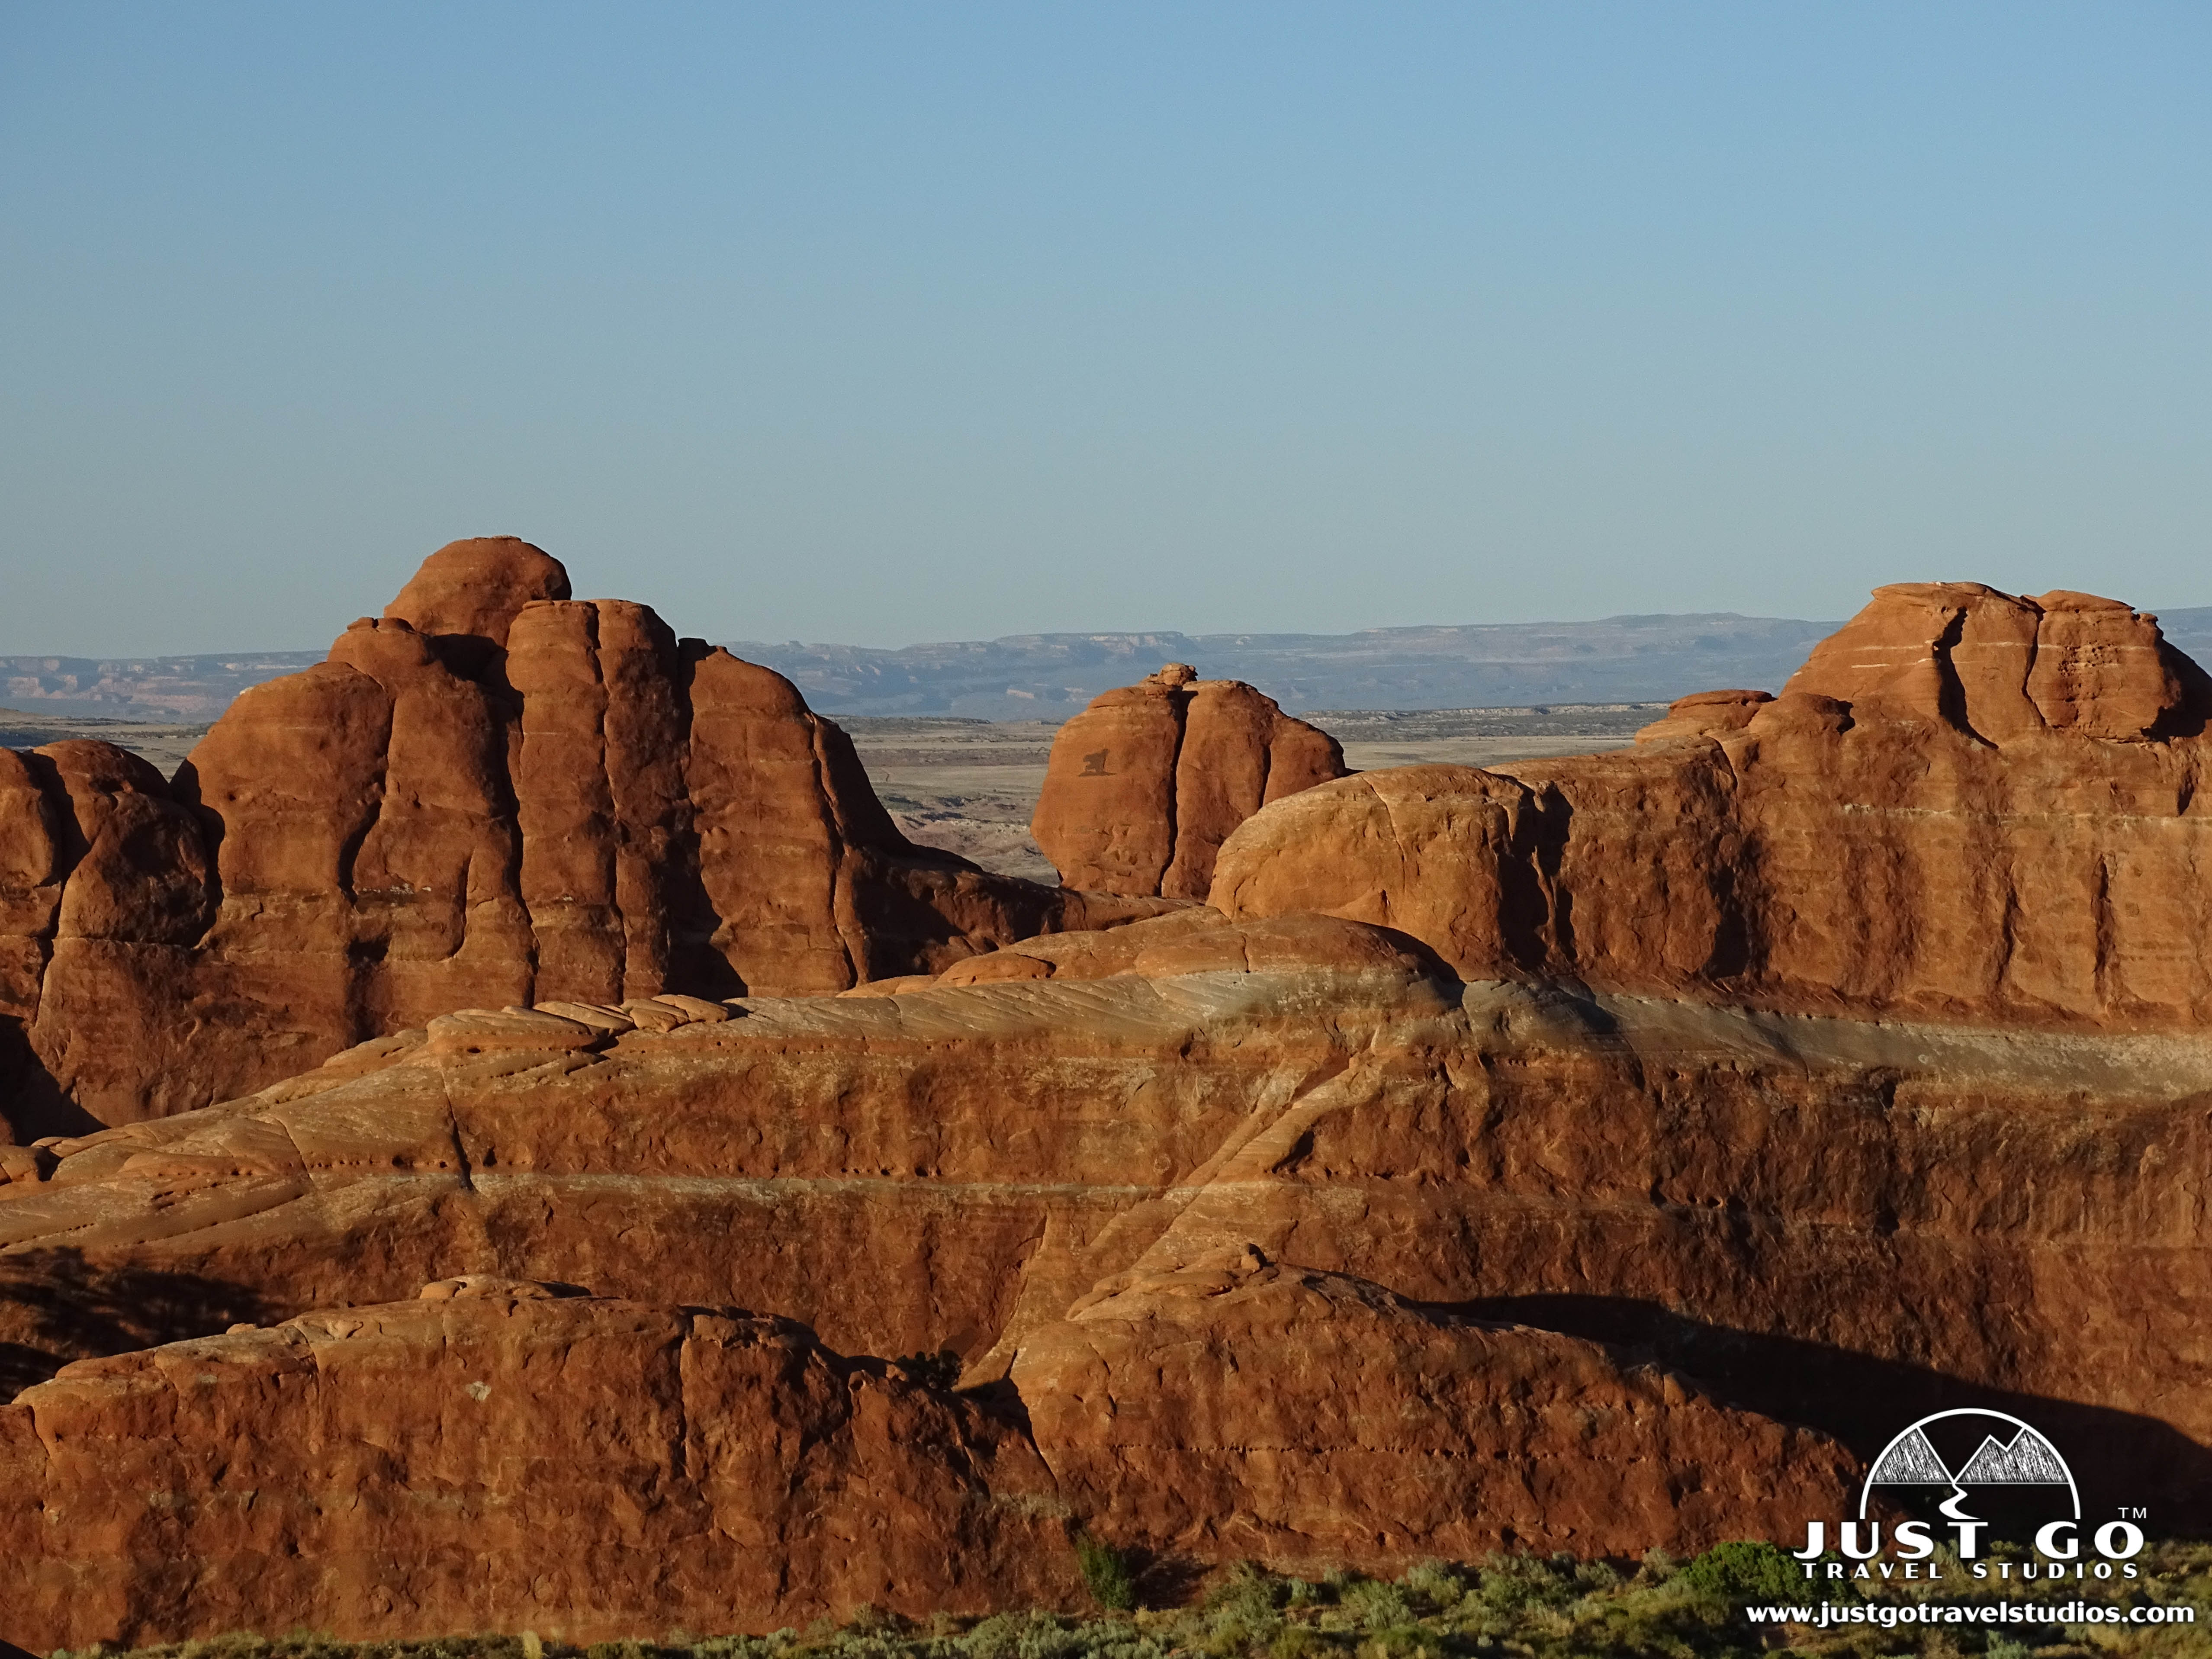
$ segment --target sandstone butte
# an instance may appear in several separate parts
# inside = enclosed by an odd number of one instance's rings
[[[113,744],[79,739],[0,756],[0,1084],[16,1139],[182,1110],[247,1091],[358,1042],[467,1006],[683,994],[812,994],[926,969],[1038,931],[1102,925],[1147,909],[999,876],[903,838],[881,807],[846,737],[776,673],[675,635],[647,606],[617,600],[574,601],[563,567],[528,543],[503,537],[454,543],[430,556],[381,617],[356,622],[314,669],[254,687],[236,700],[171,781]]]
[[[1462,978],[1536,974],[1605,988],[1854,1018],[1982,1022],[2042,1030],[2196,1031],[2212,1019],[2212,967],[2198,920],[2212,906],[2211,678],[2161,639],[2154,619],[2113,601],[2063,591],[2023,600],[1972,583],[1882,587],[1865,611],[1819,647],[1779,695],[1724,690],[1683,698],[1629,750],[1502,768],[1414,767],[1340,780],[1290,797],[1248,822],[1222,846],[1209,902],[1233,918],[1313,909],[1395,928],[1428,943]]]
[[[2200,1014],[2204,677],[2137,614],[2106,601],[1948,585],[1886,589],[1782,691],[1686,698],[1631,751],[1485,771],[1429,766],[1323,781],[1263,805],[1221,842],[1209,900],[1100,929],[1035,933],[899,975],[804,994],[554,996],[433,1015],[218,1104],[0,1152],[0,1359],[21,1392],[0,1409],[0,1535],[12,1639],[39,1649],[305,1626],[363,1638],[523,1626],[582,1641],[667,1629],[767,1629],[870,1603],[908,1613],[1082,1601],[1068,1540],[1078,1528],[1171,1565],[1387,1566],[1506,1547],[1613,1555],[1802,1535],[1806,1519],[1850,1514],[1865,1458],[1923,1413],[1977,1403],[2033,1421],[2073,1462],[2086,1515],[2144,1504],[2165,1533],[2212,1526],[2212,1286],[2205,1242],[2212,1170],[2212,1039]]]
[[[1069,887],[1113,894],[1204,899],[1210,890],[1218,850],[1231,833],[1265,805],[1346,773],[1340,744],[1321,730],[1284,714],[1274,702],[1244,682],[1201,680],[1188,664],[1169,664],[1138,684],[1105,692],[1064,725],[1055,737],[1032,826],[1034,838]]]

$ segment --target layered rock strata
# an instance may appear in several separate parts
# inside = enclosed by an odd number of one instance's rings
[[[1042,930],[1109,924],[1145,907],[1047,890],[907,842],[878,802],[847,738],[777,674],[674,635],[647,607],[617,600],[574,601],[559,564],[526,543],[500,538],[455,544],[432,556],[383,617],[356,622],[316,668],[247,690],[169,781],[112,745],[77,740],[0,758],[0,1066],[17,1139],[160,1115],[244,1092],[356,1042],[461,1007],[565,998],[617,1000],[661,992],[810,994],[926,969]]]
[[[134,1327],[131,1346],[240,1316],[280,1321],[337,1303],[381,1304],[459,1273],[561,1281],[639,1301],[764,1308],[805,1322],[836,1352],[956,1352],[968,1386],[1017,1400],[1066,1515],[1120,1543],[1195,1559],[1389,1565],[1490,1547],[1684,1548],[1829,1512],[1850,1472],[1823,1433],[1863,1457],[1926,1410],[1990,1404],[2034,1421],[2075,1460],[2086,1504],[2148,1504],[2175,1529],[2211,1524],[2204,1196],[2212,1188],[2212,1048],[2198,1035],[2094,1037],[1741,1012],[1705,1004],[1440,977],[1420,947],[1375,927],[1314,916],[1241,923],[1190,911],[1098,934],[1025,941],[921,986],[820,1000],[649,1000],[453,1015],[233,1104],[59,1144],[0,1190],[6,1351],[26,1377],[112,1346],[110,1285],[175,1284],[167,1327]]]
[[[1972,584],[1886,587],[1779,695],[1733,690],[1686,697],[1631,750],[1480,770],[1449,765],[1402,769],[1327,783],[1267,806],[1222,847],[1210,902],[1233,918],[1316,909],[1401,929],[1431,946],[1463,976],[1559,976],[1620,992],[1689,996],[1784,1011],[2086,1030],[2197,1030],[2212,1018],[2212,969],[2195,919],[2212,905],[2211,682],[2127,606],[2069,592],[2021,600]]]
[[[606,1568],[609,1597],[580,1599],[579,1633],[662,1629],[693,1605],[689,1553],[718,1456],[653,1415],[715,1346],[789,1340],[792,1370],[702,1395],[701,1424],[793,1425],[854,1481],[921,1484],[916,1527],[968,1526],[976,1567],[906,1553],[878,1604],[930,1606],[1064,1594],[1069,1528],[1189,1566],[1234,1559],[1382,1567],[1504,1545],[1593,1553],[1787,1535],[1855,1496],[1854,1465],[1923,1413],[1978,1404],[2033,1422],[2074,1463],[2085,1515],[2141,1504],[2173,1533],[2210,1528],[2212,1071],[2195,915],[2204,678],[2131,611],[2069,593],[2026,602],[1965,585],[1887,590],[1785,690],[1686,698],[1633,753],[1488,771],[1426,767],[1324,782],[1262,805],[1221,845],[1212,900],[1107,931],[988,939],[822,997],[694,995],[611,978],[602,920],[542,949],[563,973],[491,1007],[438,1014],[224,1105],[0,1154],[0,1362],[27,1390],[0,1419],[0,1546],[33,1565],[40,1594],[42,1645],[183,1636],[269,1614],[175,1564],[297,1553],[284,1615],[379,1636],[524,1621],[535,1584],[477,1604],[438,1507],[496,1517],[528,1440],[496,1467],[437,1462],[461,1411],[520,1394],[519,1424],[562,1391],[564,1343],[617,1382],[538,1522]],[[728,1622],[759,1628],[862,1589],[836,1562],[860,1520],[803,1461],[728,1501]],[[343,1523],[243,1497],[258,1412],[284,1435],[325,1435],[388,1533],[430,1563],[385,1607]],[[172,814],[128,767],[90,753],[69,759],[82,861],[187,932],[194,890],[162,885]],[[811,1380],[860,1377],[957,1456],[933,1474],[902,1444],[848,1430]],[[305,1389],[288,1357],[368,1334],[386,1358]],[[514,1334],[511,1385],[463,1371],[487,1302]],[[906,1369],[838,1357],[951,1352],[966,1394],[951,1399]],[[830,1564],[787,1594],[747,1576],[755,1545]],[[518,622],[482,653],[480,687],[530,677]],[[352,1416],[374,1375],[409,1461]],[[700,1310],[738,1304],[804,1322],[816,1335]],[[605,1300],[509,1295],[518,1280],[589,1287]],[[55,795],[34,775],[27,816],[60,833]],[[777,1508],[775,1479],[823,1497]]]
[[[1103,693],[1057,732],[1032,825],[1033,836],[1070,887],[1125,895],[1204,898],[1210,888],[1217,851],[1231,832],[1264,805],[1346,773],[1340,745],[1321,730],[1284,714],[1274,702],[1243,682],[1201,680],[1188,665],[1170,664],[1136,685]]]

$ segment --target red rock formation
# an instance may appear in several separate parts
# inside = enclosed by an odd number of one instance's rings
[[[73,1367],[0,1410],[0,1557],[7,1559],[9,1632],[39,1648],[309,1627],[349,1638],[526,1628],[578,1643],[669,1629],[775,1628],[871,1605],[908,1615],[1079,1601],[1080,1588],[1047,1471],[1020,1433],[879,1362],[846,1360],[789,1322],[722,1310],[548,1296],[538,1285],[446,1281],[411,1302],[335,1311]]]
[[[1156,979],[1207,971],[1236,973],[1322,969],[1335,972],[1380,971],[1397,975],[1449,975],[1431,952],[1407,936],[1318,915],[1297,914],[1236,924],[1209,907],[1195,908],[1108,931],[1083,931],[1034,938],[957,963],[934,980],[917,982],[951,987],[1012,980],[1094,980],[1128,974]],[[843,994],[866,996],[877,988],[863,986]]]
[[[2212,1050],[2199,1036],[2100,1037],[1746,1014],[1697,1003],[1443,982],[1408,964],[1389,938],[1345,923],[1210,925],[1224,948],[1194,961],[1208,930],[1176,915],[1116,931],[1145,944],[1121,972],[944,986],[889,994],[695,1006],[675,999],[449,1016],[233,1104],[61,1143],[0,1187],[0,1358],[24,1369],[226,1324],[249,1295],[263,1317],[396,1297],[453,1272],[562,1280],[647,1301],[745,1300],[808,1322],[843,1352],[958,1352],[975,1384],[998,1378],[1084,1298],[1249,1243],[1285,1266],[1361,1279],[1419,1304],[1635,1342],[1765,1415],[1820,1426],[1868,1456],[1911,1416],[1952,1404],[1997,1403],[2086,1448],[2100,1501],[2154,1503],[2174,1526],[2212,1491],[2212,1419],[2197,1336],[2212,1310],[2197,1203],[2212,1172],[2201,1100],[2212,1086]],[[116,1331],[118,1299],[149,1310]]]
[[[0,1547],[10,1563],[10,1629],[40,1649],[307,1626],[356,1639],[522,1626],[578,1644],[668,1627],[765,1629],[872,1606],[912,1617],[1022,1605],[1081,1606],[1069,1521],[1211,1558],[1248,1552],[1286,1565],[1528,1543],[1626,1552],[1651,1537],[1766,1527],[1779,1534],[1844,1503],[1853,1470],[1833,1443],[1705,1401],[1670,1376],[1624,1371],[1593,1343],[1421,1314],[1373,1287],[1323,1274],[1194,1269],[1135,1287],[1048,1334],[1024,1359],[1038,1442],[881,1362],[842,1359],[787,1320],[551,1295],[543,1285],[472,1276],[432,1283],[412,1302],[345,1309],[71,1367],[0,1409]]]
[[[1593,1343],[1422,1315],[1373,1287],[1322,1275],[1198,1270],[1139,1287],[1058,1328],[1029,1356],[1038,1441],[884,1363],[841,1358],[787,1320],[549,1294],[545,1285],[473,1275],[432,1283],[416,1301],[335,1310],[71,1367],[0,1409],[0,1547],[10,1563],[10,1629],[40,1649],[307,1626],[357,1639],[523,1626],[578,1644],[668,1627],[762,1630],[871,1606],[911,1617],[1026,1605],[1081,1606],[1070,1521],[1182,1549],[1333,1562],[1522,1540],[1597,1552],[1692,1528],[1699,1535],[1839,1512],[1853,1470],[1832,1442],[1712,1405],[1658,1373],[1626,1373]],[[1223,1383],[1239,1362],[1272,1385],[1262,1400]]]
[[[2079,1454],[2087,1503],[2149,1503],[2169,1526],[2204,1525],[2212,1426],[2201,1373],[2212,1049],[2198,1034],[2118,1036],[1744,1013],[1698,1000],[1450,981],[1405,937],[1345,919],[1189,909],[1104,933],[1023,940],[937,976],[837,998],[582,1001],[447,1015],[241,1101],[0,1160],[0,1358],[47,1362],[228,1322],[243,1295],[262,1319],[397,1297],[458,1273],[566,1281],[657,1304],[747,1301],[807,1321],[842,1352],[954,1349],[971,1384],[1013,1391],[1052,1482],[1019,1493],[1114,1538],[1209,1561],[1249,1556],[1304,1569],[1328,1555],[1376,1568],[1489,1547],[1686,1549],[1830,1512],[1847,1474],[1824,1431],[1864,1456],[1922,1412],[1972,1402],[2015,1411]],[[519,1580],[491,1603],[402,1574],[410,1601],[374,1607],[339,1523],[252,1534],[287,1559],[282,1613],[223,1598],[245,1574],[163,1575],[231,1550],[211,1500],[150,1516],[141,1490],[181,1492],[280,1448],[193,1462],[230,1430],[209,1388],[210,1418],[125,1432],[106,1402],[71,1420],[92,1452],[0,1490],[0,1547],[25,1534],[39,1572],[94,1572],[81,1538],[155,1537],[143,1565],[97,1569],[127,1587],[40,1628],[54,1644],[308,1618],[364,1635],[538,1620]],[[1376,890],[1417,896],[1438,860],[1515,861],[1523,800],[1490,775],[1442,768],[1328,784],[1301,800],[1370,791],[1419,847]],[[624,1540],[694,1535],[630,1500],[612,1451],[532,1512],[569,1556],[616,1561],[629,1620],[584,1597],[595,1631],[651,1630],[690,1617],[689,1578],[633,1577]],[[393,1445],[437,1444],[458,1400],[442,1349],[424,1337],[380,1373]],[[123,1363],[130,1399],[198,1410],[198,1389],[142,1380],[228,1374],[192,1348]],[[375,1471],[372,1516],[405,1516],[404,1492],[454,1490],[448,1465],[399,1461]],[[1746,731],[1796,698],[1689,703],[1675,718]],[[447,1560],[426,1522],[383,1518],[405,1559]],[[33,1429],[71,1404],[94,1370],[30,1391]],[[775,1511],[760,1534],[817,1553],[810,1512]],[[795,1615],[745,1589],[724,1616],[757,1627]],[[1628,1342],[1704,1385],[1643,1369],[1589,1339]],[[1721,741],[1700,736],[1646,745],[1678,766]],[[0,1444],[36,1459],[18,1417],[0,1416]],[[661,1443],[623,1417],[610,1444]],[[28,1520],[35,1504],[75,1518],[61,1534]],[[520,1363],[514,1388],[566,1399]]]
[[[64,870],[57,839],[58,800],[32,757],[0,748],[0,1015],[21,1021],[34,1014],[46,955],[40,942],[51,936],[58,916]]]
[[[1203,898],[1210,887],[1217,850],[1235,828],[1265,804],[1345,774],[1340,746],[1323,732],[1284,714],[1274,702],[1241,681],[1200,681],[1188,665],[1170,664],[1137,685],[1104,693],[1060,729],[1031,828],[1038,844],[1071,887],[1121,894]]]
[[[572,592],[565,568],[544,551],[514,537],[465,539],[449,544],[427,561],[384,612],[386,619],[403,622],[418,634],[447,642],[467,659],[483,660],[486,647],[506,648],[510,628],[526,605],[535,600],[568,601]]]
[[[250,689],[198,746],[172,786],[120,750],[75,741],[0,760],[0,1071],[16,1073],[3,1115],[21,1139],[174,1111],[243,1092],[360,1041],[462,1007],[564,998],[613,1001],[662,991],[832,993],[865,980],[925,971],[1043,929],[1103,925],[1158,908],[1045,890],[908,842],[881,809],[845,738],[777,675],[675,635],[644,605],[570,599],[560,565],[527,544],[505,539],[457,543],[431,556],[382,619],[356,622],[315,669]]]
[[[1425,942],[1468,977],[1561,975],[1611,989],[1702,996],[1769,1008],[2084,1030],[2191,1030],[2212,1018],[2212,963],[2200,949],[2193,918],[2212,905],[2212,812],[2203,785],[2212,772],[2212,683],[2159,638],[2154,622],[2114,603],[2064,592],[2025,601],[1965,584],[1887,588],[1774,698],[1747,691],[1685,698],[1631,750],[1499,769],[1417,768],[1334,782],[1275,804],[1249,820],[1222,849],[1211,902],[1240,920],[1310,908],[1395,927]]]
[[[1246,1245],[1139,1277],[1027,1338],[1011,1373],[1062,1498],[1105,1535],[1201,1558],[1238,1554],[1310,1573],[1374,1556],[1474,1560],[1502,1547],[1565,1548],[1583,1558],[1641,1555],[1658,1536],[1790,1538],[1808,1516],[1847,1513],[1858,1471],[1832,1440],[1716,1404],[1672,1375],[1631,1370],[1593,1342],[1427,1312],[1356,1278],[1284,1267]]]
[[[2154,617],[2136,614],[2123,603],[2065,590],[2021,599],[1975,583],[1891,585],[1876,591],[1874,603],[1819,647],[1784,690],[1826,696],[1898,720],[1926,721],[1962,729],[1997,745],[2053,732],[2121,743],[2201,728],[2208,708],[2199,695],[2192,708],[2185,684],[2203,687],[2203,676],[2164,643]]]
[[[343,961],[348,996],[521,918],[534,978],[510,1006],[446,1012],[226,1105],[0,1154],[0,1366],[25,1379],[89,1358],[0,1412],[0,1549],[36,1588],[42,1646],[307,1622],[380,1636],[541,1620],[538,1583],[465,1555],[471,1523],[523,1562],[586,1560],[607,1592],[544,1568],[586,1636],[664,1629],[715,1583],[728,1621],[762,1627],[850,1594],[915,1607],[1060,1594],[1066,1522],[1192,1559],[1388,1566],[1489,1547],[1686,1549],[1835,1512],[1860,1457],[1923,1412],[1970,1403],[2014,1411],[2076,1456],[2086,1512],[2141,1504],[2179,1532],[2212,1524],[2212,1394],[2204,1388],[2212,1063],[2197,913],[2204,678],[2123,607],[1955,588],[1890,590],[1784,690],[1684,698],[1633,752],[1487,771],[1422,767],[1325,782],[1263,806],[1222,846],[1212,901],[1102,933],[942,943],[967,872],[905,860],[883,841],[845,746],[772,675],[678,649],[683,785],[670,781],[654,636],[640,617],[544,598],[517,608],[502,648],[384,622],[269,704],[262,771],[211,750],[198,786],[227,826],[212,874],[170,844],[189,806],[96,746],[0,774],[18,814],[0,848],[0,899],[64,964],[234,962],[182,937],[210,902],[272,985]],[[665,939],[792,976],[915,968],[826,998],[638,996]],[[952,1350],[975,1396],[958,1401],[705,1306],[740,1299],[808,1322],[839,1353]],[[331,1446],[368,1517],[237,1494],[316,1491],[296,1444]],[[838,1550],[889,1486],[914,1500],[869,1544],[898,1565],[879,1595]],[[224,1328],[242,1307],[296,1325],[106,1360],[118,1348]],[[698,889],[626,887],[623,848],[636,840]],[[580,1284],[638,1304],[514,1297],[509,1279]],[[836,1380],[885,1395],[882,1430],[840,1415]],[[479,854],[525,878],[456,902]],[[748,1551],[801,1558],[817,1577],[771,1586]],[[574,1468],[533,1465],[557,1412]],[[513,1397],[476,1452],[467,1413]],[[773,1376],[730,1357],[791,1341]],[[1020,1405],[1026,1441],[980,1401]],[[544,1541],[501,1533],[518,1504]]]

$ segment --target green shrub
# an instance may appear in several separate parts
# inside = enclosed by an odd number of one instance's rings
[[[1801,1563],[1773,1544],[1757,1541],[1733,1541],[1717,1545],[1691,1562],[1677,1577],[1679,1582],[1697,1595],[1738,1604],[1754,1601],[1783,1602],[1827,1600],[1831,1592],[1830,1581],[1806,1578]]]
[[[1756,1659],[1784,1632],[1751,1630],[1741,1610],[1745,1600],[1804,1605],[1822,1593],[1856,1595],[1847,1582],[1804,1579],[1801,1564],[1771,1547],[1735,1543],[1682,1565],[1656,1554],[1628,1580],[1605,1563],[1566,1556],[1492,1555],[1477,1566],[1425,1562],[1393,1585],[1340,1570],[1316,1585],[1247,1565],[1211,1576],[1204,1605],[1070,1617],[1034,1608],[983,1619],[945,1611],[915,1622],[871,1609],[767,1636],[714,1635],[690,1643],[609,1642],[590,1650],[603,1659]],[[230,1634],[155,1650],[80,1651],[75,1659],[530,1659],[520,1636],[477,1635],[417,1641],[337,1644]],[[1826,1633],[1811,1640],[1802,1659],[2030,1659],[2046,1650],[1993,1632]],[[2142,1584],[2069,1593],[2204,1604],[2212,1598],[2212,1546],[2160,1544],[2146,1553]],[[2174,1659],[2199,1651],[2157,1632],[2149,1641],[2118,1640],[2097,1647],[2109,1659]],[[1963,1572],[1947,1571],[1943,1579],[1908,1591],[1936,1601],[1978,1599],[1990,1592]],[[539,1659],[586,1659],[585,1648],[545,1637]],[[1126,1583],[1134,1564],[1109,1550]],[[1432,1612],[1456,1586],[1458,1602]]]
[[[1027,1621],[1027,1614],[1006,1613],[986,1618],[959,1640],[959,1645],[974,1659],[1008,1659],[1016,1648],[1021,1630]]]
[[[1101,1607],[1113,1611],[1130,1611],[1137,1606],[1135,1576],[1127,1554],[1084,1532],[1077,1535],[1075,1545],[1079,1569],[1089,1591]]]
[[[1069,1630],[1051,1615],[1033,1615],[1020,1634],[1015,1647],[1016,1659],[1078,1659],[1089,1650],[1090,1639],[1082,1626]]]
[[[1344,1606],[1356,1612],[1362,1625],[1370,1632],[1382,1632],[1414,1622],[1415,1615],[1408,1597],[1399,1585],[1369,1579],[1348,1586],[1343,1594]]]
[[[1549,1560],[1533,1556],[1493,1553],[1484,1559],[1475,1586],[1468,1594],[1478,1607],[1498,1614],[1516,1614],[1532,1607],[1560,1607],[1574,1598],[1576,1577],[1581,1565],[1571,1557]]]
[[[1403,1582],[1406,1589],[1426,1602],[1433,1610],[1443,1611],[1457,1605],[1466,1588],[1459,1575],[1446,1564],[1431,1559],[1420,1562],[1406,1574]]]
[[[1203,1608],[1211,1613],[1231,1610],[1251,1618],[1267,1616],[1291,1601],[1292,1583],[1249,1562],[1238,1563],[1224,1578],[1212,1587],[1204,1599]]]
[[[1575,1584],[1586,1595],[1607,1595],[1619,1589],[1622,1582],[1621,1573],[1612,1564],[1601,1559],[1579,1563],[1574,1572]]]
[[[1053,1613],[1031,1610],[997,1614],[981,1622],[967,1636],[946,1644],[944,1650],[966,1654],[971,1659],[1075,1659],[1115,1647],[1128,1626],[1118,1622],[1111,1626],[1078,1623],[1071,1627]],[[885,1642],[881,1648],[885,1654],[913,1651]],[[859,1654],[864,1647],[857,1645],[848,1650]]]

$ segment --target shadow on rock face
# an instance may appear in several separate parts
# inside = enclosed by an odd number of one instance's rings
[[[50,1376],[76,1358],[125,1352],[183,1339],[222,1333],[234,1323],[262,1323],[267,1311],[261,1297],[251,1290],[210,1277],[131,1264],[106,1268],[88,1260],[80,1249],[65,1246],[0,1255],[0,1403]]]
[[[1731,1402],[1780,1420],[1815,1428],[1837,1438],[1869,1463],[1899,1431],[1930,1413],[1976,1407],[2007,1413],[2034,1425],[2060,1448],[2080,1486],[2082,1516],[2087,1521],[2108,1521],[2124,1505],[2148,1507],[2148,1528],[2156,1537],[2212,1537],[2212,1451],[2156,1419],[2081,1401],[2018,1393],[1974,1384],[1936,1370],[1814,1342],[1702,1322],[1648,1302],[1595,1295],[1540,1295],[1476,1299],[1434,1310],[1482,1320],[1522,1324],[1607,1343],[1632,1360],[1650,1360],[1694,1377]]]
[[[27,1145],[44,1136],[90,1134],[106,1126],[69,1097],[32,1048],[20,1023],[0,1016],[0,1145],[10,1135],[16,1145]]]

